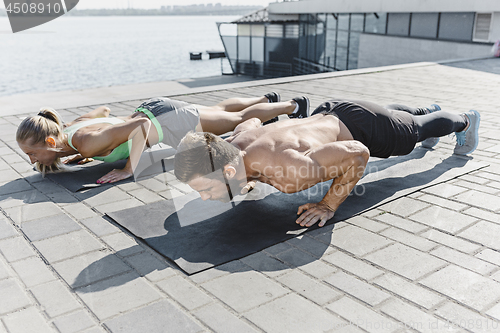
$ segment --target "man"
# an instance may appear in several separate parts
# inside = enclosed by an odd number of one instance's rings
[[[319,221],[319,226],[323,226],[332,217],[339,206],[347,197],[362,176],[370,156],[385,158],[410,153],[418,141],[427,149],[436,144],[439,137],[456,132],[457,143],[453,153],[463,155],[471,153],[477,147],[480,116],[478,112],[473,110],[463,114],[455,114],[443,111],[436,105],[426,108],[415,109],[399,105],[391,105],[385,108],[371,102],[334,99],[324,103],[315,110],[311,117],[274,123],[263,127],[258,119],[251,119],[237,126],[231,136],[224,140],[209,133],[189,133],[182,140],[175,158],[175,176],[199,192],[203,200],[223,200],[238,190],[248,189],[248,182],[260,181],[271,185],[285,193],[292,193],[304,190],[318,183],[334,179],[330,189],[320,202],[304,204],[298,208],[298,214],[303,214],[295,221],[302,226],[310,227]]]

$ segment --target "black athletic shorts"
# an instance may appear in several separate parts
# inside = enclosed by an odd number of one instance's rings
[[[344,123],[351,133],[354,139],[363,143],[370,150],[370,156],[384,158],[391,156],[405,155],[411,152],[414,148],[418,138],[418,129],[412,114],[402,111],[390,111],[376,104],[362,101],[349,101],[333,99],[322,104],[311,114],[327,114],[335,116]]]

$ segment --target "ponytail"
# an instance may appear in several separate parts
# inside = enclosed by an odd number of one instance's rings
[[[38,116],[45,118],[54,122],[58,125],[58,127],[62,129],[63,125],[62,119],[55,109],[46,107],[42,108],[41,108],[38,114]]]

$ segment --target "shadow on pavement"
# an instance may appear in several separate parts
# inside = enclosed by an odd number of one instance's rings
[[[253,233],[251,227],[243,228],[245,232],[236,236],[231,231],[234,226],[245,224],[249,226],[256,220],[256,213],[247,210],[247,218],[235,220],[227,219],[224,224],[215,224],[208,228],[204,227],[206,222],[181,227],[176,212],[164,219],[164,225],[165,234],[157,237],[148,237],[143,239],[147,244],[158,250],[158,246],[170,248],[168,253],[161,253],[168,258],[176,262],[179,268],[185,270],[185,264],[202,263],[205,267],[195,272],[217,266],[213,269],[230,272],[256,269],[260,271],[278,271],[290,268],[288,264],[267,256],[262,256],[262,263],[258,259],[248,260],[250,254],[263,255],[259,251],[263,249],[257,247],[252,251],[238,257],[232,256],[231,250],[261,242],[260,234]],[[358,186],[363,187],[363,194],[350,196],[337,212],[335,216],[324,228],[324,232],[315,226],[306,231],[315,230],[312,234],[317,237],[315,244],[314,255],[303,255],[294,262],[294,266],[306,265],[320,258],[328,248],[333,235],[335,223],[369,210],[429,186],[435,181],[443,182],[485,166],[472,163],[471,167],[467,168],[461,172],[453,172],[443,179],[437,179],[444,174],[453,169],[461,170],[470,160],[454,156],[441,159],[431,168],[420,172],[365,181]],[[110,260],[105,258],[91,264],[81,272],[72,284],[76,287],[91,284],[94,276],[106,266],[101,261]],[[287,210],[287,214],[295,215],[297,201],[289,199],[294,195],[278,193],[261,201],[265,202],[272,200],[276,208],[280,207],[279,211]],[[293,245],[302,248],[307,248],[310,237],[302,237],[293,239]],[[288,228],[280,230],[270,230],[283,236],[290,227],[295,225],[292,219],[287,221]],[[109,288],[110,284],[103,284],[98,283],[95,287],[87,288],[88,292],[99,290],[99,288]],[[420,159],[426,154],[427,150],[415,151],[413,158]],[[388,169],[388,160],[375,161],[382,168]],[[232,237],[236,238],[236,242],[226,244],[220,243]],[[235,260],[240,259],[245,263],[256,267],[248,267]],[[292,234],[280,242],[296,237]],[[399,194],[403,188],[410,188],[403,194]],[[193,206],[185,206],[186,210],[193,209]],[[267,246],[276,245],[278,241]],[[263,225],[272,222],[268,220]],[[323,195],[318,193],[319,198]]]

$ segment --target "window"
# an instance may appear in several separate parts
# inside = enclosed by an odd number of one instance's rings
[[[387,14],[378,13],[375,13],[371,14],[366,14],[365,25],[365,32],[371,33],[384,34],[385,34],[386,28]]]
[[[408,36],[409,32],[410,14],[408,13],[389,13],[388,19],[387,34],[391,35]]]
[[[351,26],[350,30],[353,31],[361,32],[363,31],[364,21],[364,15],[362,14],[351,14]]]
[[[335,14],[331,13],[327,15],[326,18],[327,29],[336,29],[337,21],[338,14]]]
[[[343,47],[347,48],[348,44],[349,34],[349,32],[345,31],[338,31],[337,36],[337,46],[339,47]]]
[[[490,13],[476,13],[476,17],[474,29],[474,40],[481,41],[487,41],[489,40],[489,36],[492,18],[492,14]]]
[[[360,33],[355,32],[351,32],[350,34],[349,41],[348,65],[348,69],[356,69],[358,65],[359,42],[360,37]]]
[[[325,58],[324,63],[328,66],[334,67],[335,54],[336,44],[336,32],[331,30],[328,30],[327,32],[325,50]]]
[[[350,22],[349,24],[350,19],[349,14],[339,14],[338,19],[338,29],[341,30],[349,30],[349,28]]]
[[[250,59],[250,37],[240,37],[242,36],[238,37],[238,60],[243,61],[249,61]]]
[[[237,26],[238,32],[238,36],[250,36],[251,34],[251,26],[247,24],[238,24]]]
[[[472,36],[474,21],[474,13],[441,13],[439,26],[439,30],[438,39],[444,39],[457,40],[470,41],[472,40]]]
[[[252,57],[251,59],[252,61],[256,61],[263,62],[264,60],[264,38],[262,37],[252,37],[251,44],[252,42],[251,53]]]
[[[346,70],[347,68],[347,48],[345,47],[339,47],[338,46],[336,56],[335,65],[334,67],[338,70]]]
[[[283,25],[279,24],[270,24],[266,26],[266,35],[269,37],[283,38]]]
[[[412,37],[416,37],[437,38],[437,31],[439,15],[438,13],[413,13],[411,17],[411,21],[410,34]]]
[[[296,24],[287,24],[289,25],[285,25],[285,38],[298,38],[299,34],[299,26]]]

